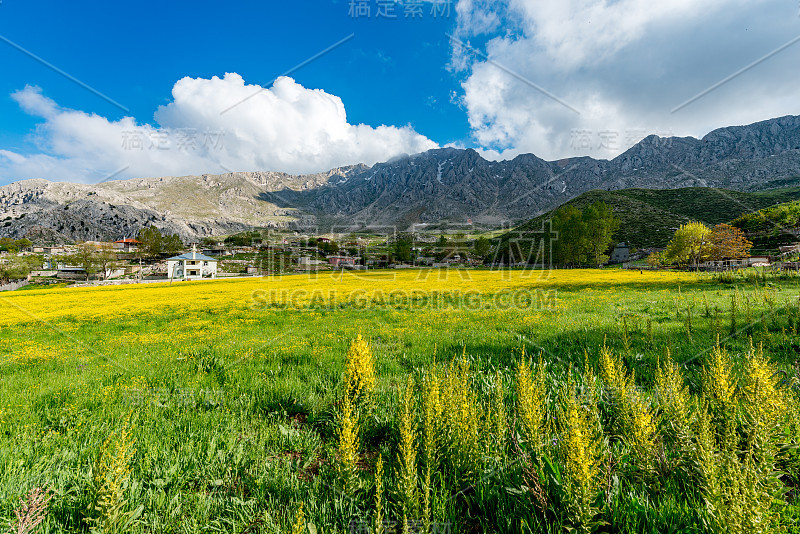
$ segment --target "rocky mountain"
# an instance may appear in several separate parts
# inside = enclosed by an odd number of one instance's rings
[[[178,234],[186,241],[204,236],[229,234],[258,227],[284,227],[301,224],[312,224],[314,219],[296,208],[280,206],[266,199],[273,191],[277,199],[282,195],[277,191],[289,188],[298,192],[322,187],[334,176],[341,178],[362,170],[363,166],[353,166],[313,175],[296,176],[272,172],[255,172],[194,176],[152,178],[110,181],[94,185],[28,180],[0,187],[0,235],[17,238],[27,236],[46,242],[112,239],[135,236],[143,226],[155,225],[165,232]]]
[[[73,240],[119,238],[133,235],[143,226],[151,223],[188,240],[207,235],[227,234],[254,227],[272,227],[353,230],[363,228],[419,228],[469,224],[488,228],[510,226],[543,213],[589,190],[614,190],[630,188],[671,189],[690,187],[714,187],[745,192],[800,184],[800,117],[788,116],[748,125],[716,129],[701,139],[649,136],[613,160],[599,160],[584,156],[548,162],[528,153],[512,160],[495,162],[484,160],[475,150],[439,149],[374,165],[356,165],[313,175],[298,176],[269,172],[138,179],[87,185],[30,180],[0,187],[0,234],[18,237],[26,234],[62,236]]]
[[[581,157],[548,162],[527,153],[509,161],[493,162],[484,160],[473,150],[440,149],[378,165],[355,174],[339,185],[299,195],[313,198],[308,206],[314,212],[326,214],[334,219],[404,226],[412,223],[461,222],[471,219],[476,224],[498,225],[526,219],[547,211],[589,190],[613,190],[629,188],[668,189],[691,187],[714,187],[744,191],[774,188],[800,181],[800,117],[788,116],[747,126],[723,128],[710,133],[702,139],[648,137],[611,161]]]

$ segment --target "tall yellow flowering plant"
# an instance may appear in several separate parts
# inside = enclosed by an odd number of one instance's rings
[[[368,342],[359,334],[356,338],[350,345],[346,355],[346,364],[345,379],[346,393],[357,404],[364,403],[370,399],[375,389],[376,381],[375,360]]]
[[[359,334],[349,347],[346,356],[343,397],[341,403],[341,411],[339,416],[337,436],[338,445],[337,454],[339,475],[343,480],[347,488],[351,490],[357,481],[357,464],[359,456],[359,434],[362,408],[370,404],[376,385],[375,361],[370,347],[366,340]]]
[[[606,460],[605,444],[599,422],[596,406],[583,406],[576,396],[574,384],[571,379],[561,392],[560,410],[558,420],[558,454],[562,470],[561,475],[566,493],[566,503],[570,518],[577,532],[590,533],[596,524],[596,517],[599,512],[597,504],[603,481],[603,467]]]

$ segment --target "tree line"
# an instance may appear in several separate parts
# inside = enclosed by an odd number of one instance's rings
[[[15,239],[4,237],[0,239],[0,251],[7,252],[14,254],[20,251],[30,247],[34,244],[28,238]]]
[[[751,250],[752,244],[741,229],[727,224],[719,224],[711,228],[699,222],[690,222],[679,227],[664,251],[651,254],[648,258],[648,263],[654,266],[673,264],[697,268],[701,262],[735,259],[747,257]]]

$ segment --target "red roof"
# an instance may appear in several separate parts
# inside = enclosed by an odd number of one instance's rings
[[[115,243],[119,243],[123,244],[126,243],[135,244],[139,244],[141,243],[137,240],[133,239],[125,239],[121,240],[115,241]]]

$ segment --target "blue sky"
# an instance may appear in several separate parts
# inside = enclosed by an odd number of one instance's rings
[[[468,136],[467,117],[450,100],[450,93],[459,89],[456,76],[446,70],[450,52],[448,34],[456,17],[434,18],[426,5],[422,18],[404,19],[404,8],[396,8],[397,19],[376,18],[378,5],[372,2],[372,17],[350,17],[348,1],[293,0],[289,2],[242,2],[234,5],[212,1],[141,2],[132,3],[3,0],[0,6],[0,34],[124,105],[140,121],[151,121],[156,106],[168,103],[173,83],[186,76],[208,78],[235,71],[250,83],[264,84],[349,35],[356,34],[350,42],[292,74],[297,82],[308,88],[319,88],[343,98],[351,123],[412,125],[441,144]],[[118,119],[127,114],[5,44],[0,49],[0,107],[2,143],[23,146],[24,136],[36,123],[8,95],[28,84],[41,86],[43,93],[63,106]]]
[[[450,145],[475,148],[495,160],[530,151],[548,159],[577,156],[614,157],[647,133],[700,136],[717,127],[800,113],[800,44],[788,44],[800,34],[800,8],[797,3],[762,0],[678,0],[662,5],[642,0],[451,0],[436,0],[439,16],[433,17],[431,0],[421,3],[421,17],[404,17],[413,6],[396,4],[396,19],[377,18],[381,0],[357,1],[370,7],[370,16],[351,16],[351,0],[232,3],[193,1],[120,3],[1,0],[0,36],[46,61],[128,109],[123,110],[2,41],[0,49],[0,184],[31,177],[91,182],[117,172],[119,178],[173,174],[257,170],[315,172],[362,161],[370,164],[404,153]],[[217,113],[272,79],[350,35],[354,37],[226,114]],[[214,149],[177,147],[176,132],[198,136],[215,131],[225,139]],[[745,71],[681,109],[675,108],[749,65]],[[143,137],[150,148],[130,149],[131,136]],[[469,51],[450,40],[449,35],[470,46]]]

